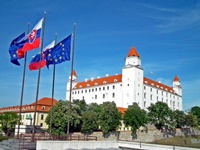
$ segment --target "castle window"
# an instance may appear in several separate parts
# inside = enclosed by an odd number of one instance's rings
[[[152,100],[152,93],[150,96],[150,100]]]
[[[113,85],[113,89],[115,89],[115,85]]]
[[[103,90],[105,90],[105,87],[103,87]]]
[[[103,94],[103,100],[105,98],[105,94]]]
[[[97,88],[95,88],[95,91],[97,91]]]
[[[146,100],[146,93],[144,93],[144,97]]]
[[[146,90],[146,86],[144,86],[144,90]]]
[[[99,91],[101,91],[101,88],[99,86]]]
[[[157,90],[157,95],[158,93],[158,88]]]
[[[103,84],[106,84],[106,81],[103,81]]]
[[[107,90],[109,90],[109,86],[107,86]]]
[[[152,92],[152,88],[150,88],[151,93]]]
[[[78,93],[79,95],[79,90]]]
[[[114,82],[117,82],[117,79],[114,79]]]
[[[157,101],[160,101],[158,99],[158,95],[157,97]]]
[[[129,86],[129,84],[126,85]]]
[[[91,91],[89,88],[89,93]]]
[[[76,90],[75,93],[76,95]]]
[[[115,93],[112,93],[112,97],[114,98],[115,97]]]
[[[43,123],[40,123],[40,127],[43,127]]]
[[[162,97],[163,95],[163,90],[162,92]]]
[[[146,101],[144,101],[144,107],[146,107]]]
[[[85,90],[85,93],[87,93],[87,90]]]
[[[97,95],[95,95],[95,99],[97,99]]]
[[[94,92],[94,89],[92,89],[92,92]]]
[[[42,110],[45,110],[45,106],[42,106]]]

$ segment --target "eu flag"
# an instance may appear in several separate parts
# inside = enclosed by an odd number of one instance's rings
[[[11,42],[9,49],[10,59],[10,61],[14,64],[19,66],[20,64],[18,61],[18,59],[20,59],[24,57],[24,52],[20,50],[24,45],[24,43],[20,41],[25,37],[25,32],[23,33]]]
[[[52,64],[57,64],[61,63],[65,61],[69,61],[70,59],[71,45],[71,41],[72,35],[69,35],[68,37],[64,39],[60,42],[57,44],[52,48],[48,50],[44,51],[45,58],[47,67]]]

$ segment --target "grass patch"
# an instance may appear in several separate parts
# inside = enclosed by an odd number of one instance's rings
[[[8,140],[8,138],[7,137],[2,135],[1,133],[0,135],[0,142],[4,140]]]
[[[154,144],[169,145],[175,146],[188,147],[196,148],[200,148],[200,135],[196,135],[198,136],[187,136],[189,137],[182,136],[172,137],[159,140],[152,142],[150,143]]]

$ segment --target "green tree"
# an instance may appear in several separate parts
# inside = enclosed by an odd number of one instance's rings
[[[85,134],[89,134],[98,129],[98,125],[97,120],[98,122],[97,113],[93,111],[88,111],[90,110],[86,111],[85,111],[82,116],[82,123],[83,121],[81,128],[81,132]]]
[[[99,124],[102,130],[103,134],[109,133],[111,131],[116,131],[121,124],[122,116],[120,112],[118,110],[115,103],[113,102],[103,102],[103,104],[101,104],[101,111],[99,115]]]
[[[82,117],[83,113],[87,110],[88,106],[84,99],[83,100],[75,99],[77,100],[73,100],[73,104],[75,104],[79,106],[80,107],[80,111],[77,111],[77,113],[80,114],[78,115]],[[73,130],[79,132],[81,131],[81,129],[83,123],[82,119],[81,119],[79,124],[75,127],[74,126]]]
[[[198,120],[197,116],[192,113],[193,112],[188,112],[186,116],[186,126],[190,126],[190,127],[194,128],[198,127]]]
[[[64,101],[60,100],[53,109],[52,130],[52,134],[55,135],[63,135],[67,133],[68,118],[69,108],[69,103],[68,101]],[[72,103],[71,106],[70,124],[70,132],[74,131],[79,125],[80,127],[81,120],[80,111],[81,113],[80,107],[77,105]],[[50,111],[45,121],[49,126],[50,128],[50,123],[51,111]]]
[[[8,134],[10,132],[14,132],[15,126],[17,124],[18,120],[18,116],[16,112],[7,112],[3,114],[0,114],[0,127],[2,131],[6,134]]]
[[[167,104],[162,102],[158,102],[154,104],[153,104],[149,107],[148,108],[149,113],[148,114],[148,119],[151,124],[154,124],[157,129],[161,129],[165,127],[165,126],[169,124],[170,116],[169,114],[171,114],[171,111]]]
[[[139,129],[139,127],[144,126],[147,122],[147,116],[146,111],[141,109],[137,104],[134,104],[132,105],[127,108],[127,110],[124,115],[123,120],[126,127],[130,126],[131,128],[132,133],[136,134],[137,129]]]
[[[99,129],[99,115],[101,111],[101,106],[96,103],[90,103],[88,106],[87,110],[83,113],[82,117],[82,121],[83,123],[81,127],[81,132],[84,133],[89,134]]]
[[[73,100],[73,104],[77,104],[80,108],[81,109],[81,113],[85,112],[86,111],[88,106],[84,99],[83,100],[75,99],[77,100]]]
[[[186,124],[186,115],[183,111],[177,110],[174,111],[175,117],[175,121],[177,124],[176,128],[177,126],[177,128],[181,128],[185,126]]]
[[[197,116],[198,122],[199,127],[200,125],[200,107],[199,106],[195,106],[191,108],[191,113],[196,116]]]

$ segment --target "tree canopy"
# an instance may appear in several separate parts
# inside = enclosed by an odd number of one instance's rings
[[[111,131],[116,131],[121,124],[122,116],[120,112],[119,112],[115,103],[113,102],[102,102],[104,103],[100,105],[102,109],[99,115],[99,124],[102,130],[103,134],[105,134]]]
[[[53,109],[53,113],[52,118],[53,116],[52,123],[52,134],[55,135],[63,135],[67,133],[67,129],[69,109],[69,103],[68,101],[64,101],[60,100]],[[74,131],[80,124],[81,122],[81,118],[80,114],[81,110],[79,106],[77,104],[73,104],[72,102],[71,107],[70,124],[70,132]],[[50,128],[50,120],[51,114],[52,108],[48,115],[45,121],[49,126]]]
[[[123,120],[126,127],[130,126],[131,128],[132,133],[134,133],[135,134],[137,129],[138,129],[142,126],[144,126],[147,122],[147,115],[145,111],[146,110],[142,110],[136,103],[132,105],[128,107],[128,108],[124,115]]]
[[[18,116],[16,112],[7,112],[3,114],[0,114],[0,127],[2,131],[6,134],[8,134],[10,132],[14,132],[15,126],[17,124],[18,120]]]
[[[165,127],[167,125],[169,125],[170,114],[172,114],[172,111],[171,110],[166,103],[162,102],[158,102],[154,104],[151,104],[150,108],[149,106],[148,108],[149,112],[148,115],[148,119],[150,123],[155,125],[157,129],[161,129]]]

